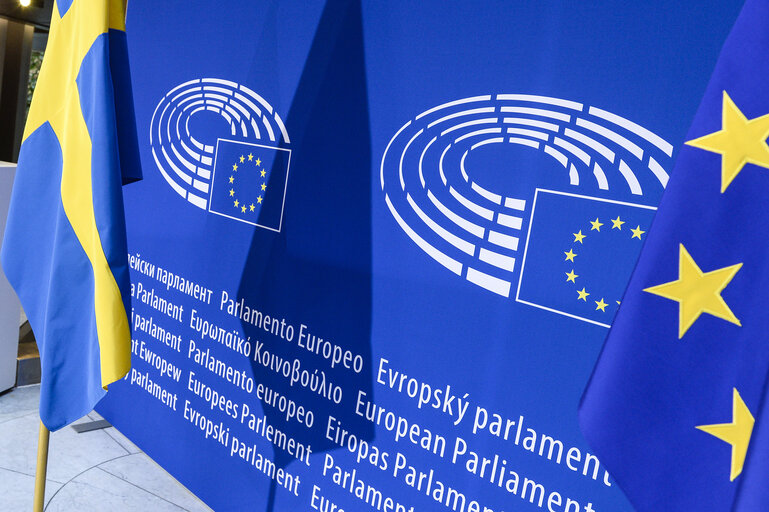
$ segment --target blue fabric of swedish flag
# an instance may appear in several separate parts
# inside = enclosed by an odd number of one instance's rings
[[[767,134],[769,101],[769,1],[748,0],[723,49],[712,78],[674,170],[622,304],[580,406],[580,422],[585,436],[637,510],[757,511],[769,509],[767,446],[769,431],[765,409],[766,382],[769,359],[767,300],[769,296],[768,247],[769,213],[765,205],[769,184]]]

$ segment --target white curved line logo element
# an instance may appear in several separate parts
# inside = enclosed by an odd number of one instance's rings
[[[153,113],[150,130],[150,144],[153,158],[159,170],[172,189],[188,202],[204,210],[209,210],[218,142],[224,138],[209,140],[192,133],[189,121],[201,112],[211,112],[221,117],[229,127],[229,133],[223,135],[243,141],[260,141],[262,148],[277,149],[279,142],[286,146],[290,141],[285,125],[279,115],[267,101],[246,86],[231,81],[213,78],[202,78],[188,81],[173,88],[161,99]]]
[[[646,128],[605,110],[569,100],[525,94],[497,94],[471,97],[449,102],[422,112],[399,129],[386,146],[380,165],[380,184],[389,210],[401,228],[417,246],[448,270],[470,282],[505,297],[509,298],[520,258],[526,244],[526,228],[537,184],[512,196],[485,183],[483,173],[474,173],[468,158],[481,147],[494,144],[519,146],[539,152],[560,170],[562,189],[582,193],[587,190],[603,197],[627,198],[637,197],[641,203],[655,200],[667,184],[673,146]],[[536,182],[536,172],[527,171],[528,176],[517,176],[523,183]]]

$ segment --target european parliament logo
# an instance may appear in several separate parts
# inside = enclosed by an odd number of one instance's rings
[[[658,200],[666,184],[674,146],[646,128],[604,109],[569,100],[526,94],[501,94],[470,97],[445,103],[426,110],[404,124],[387,144],[380,164],[379,179],[387,208],[406,235],[429,257],[466,282],[503,297],[589,323],[609,327],[635,263]]]
[[[150,131],[150,144],[153,157],[160,173],[172,189],[187,202],[210,213],[274,231],[281,230],[290,163],[290,140],[282,119],[269,103],[248,87],[226,80],[211,78],[203,78],[182,83],[171,90],[160,100],[153,114]]]

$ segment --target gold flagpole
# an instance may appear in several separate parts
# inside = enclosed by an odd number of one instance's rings
[[[45,490],[47,470],[48,454],[49,440],[50,432],[41,420],[40,424],[36,472],[34,496],[34,505],[33,512],[43,512],[44,506]]]

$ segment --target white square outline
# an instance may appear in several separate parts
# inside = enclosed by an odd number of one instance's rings
[[[582,321],[610,329],[611,325],[603,323],[559,310],[524,300],[520,299],[520,291],[525,268],[529,240],[533,222],[537,199],[540,192],[589,200],[639,208],[656,211],[657,207],[595,197],[558,191],[545,189],[536,188],[530,217],[523,258],[521,264],[518,287],[516,291],[515,301],[517,302]]]
[[[285,204],[290,166],[291,150],[289,149],[270,146],[248,142],[227,139],[217,138],[216,151],[212,170],[211,187],[208,206],[208,212],[248,224],[279,233],[282,228],[282,222]],[[211,209],[211,204],[214,192],[213,190],[215,182],[215,175],[218,156],[219,142],[228,142],[245,145],[280,151],[284,151],[288,152],[288,159],[283,194],[279,224],[277,229],[228,215]]]

